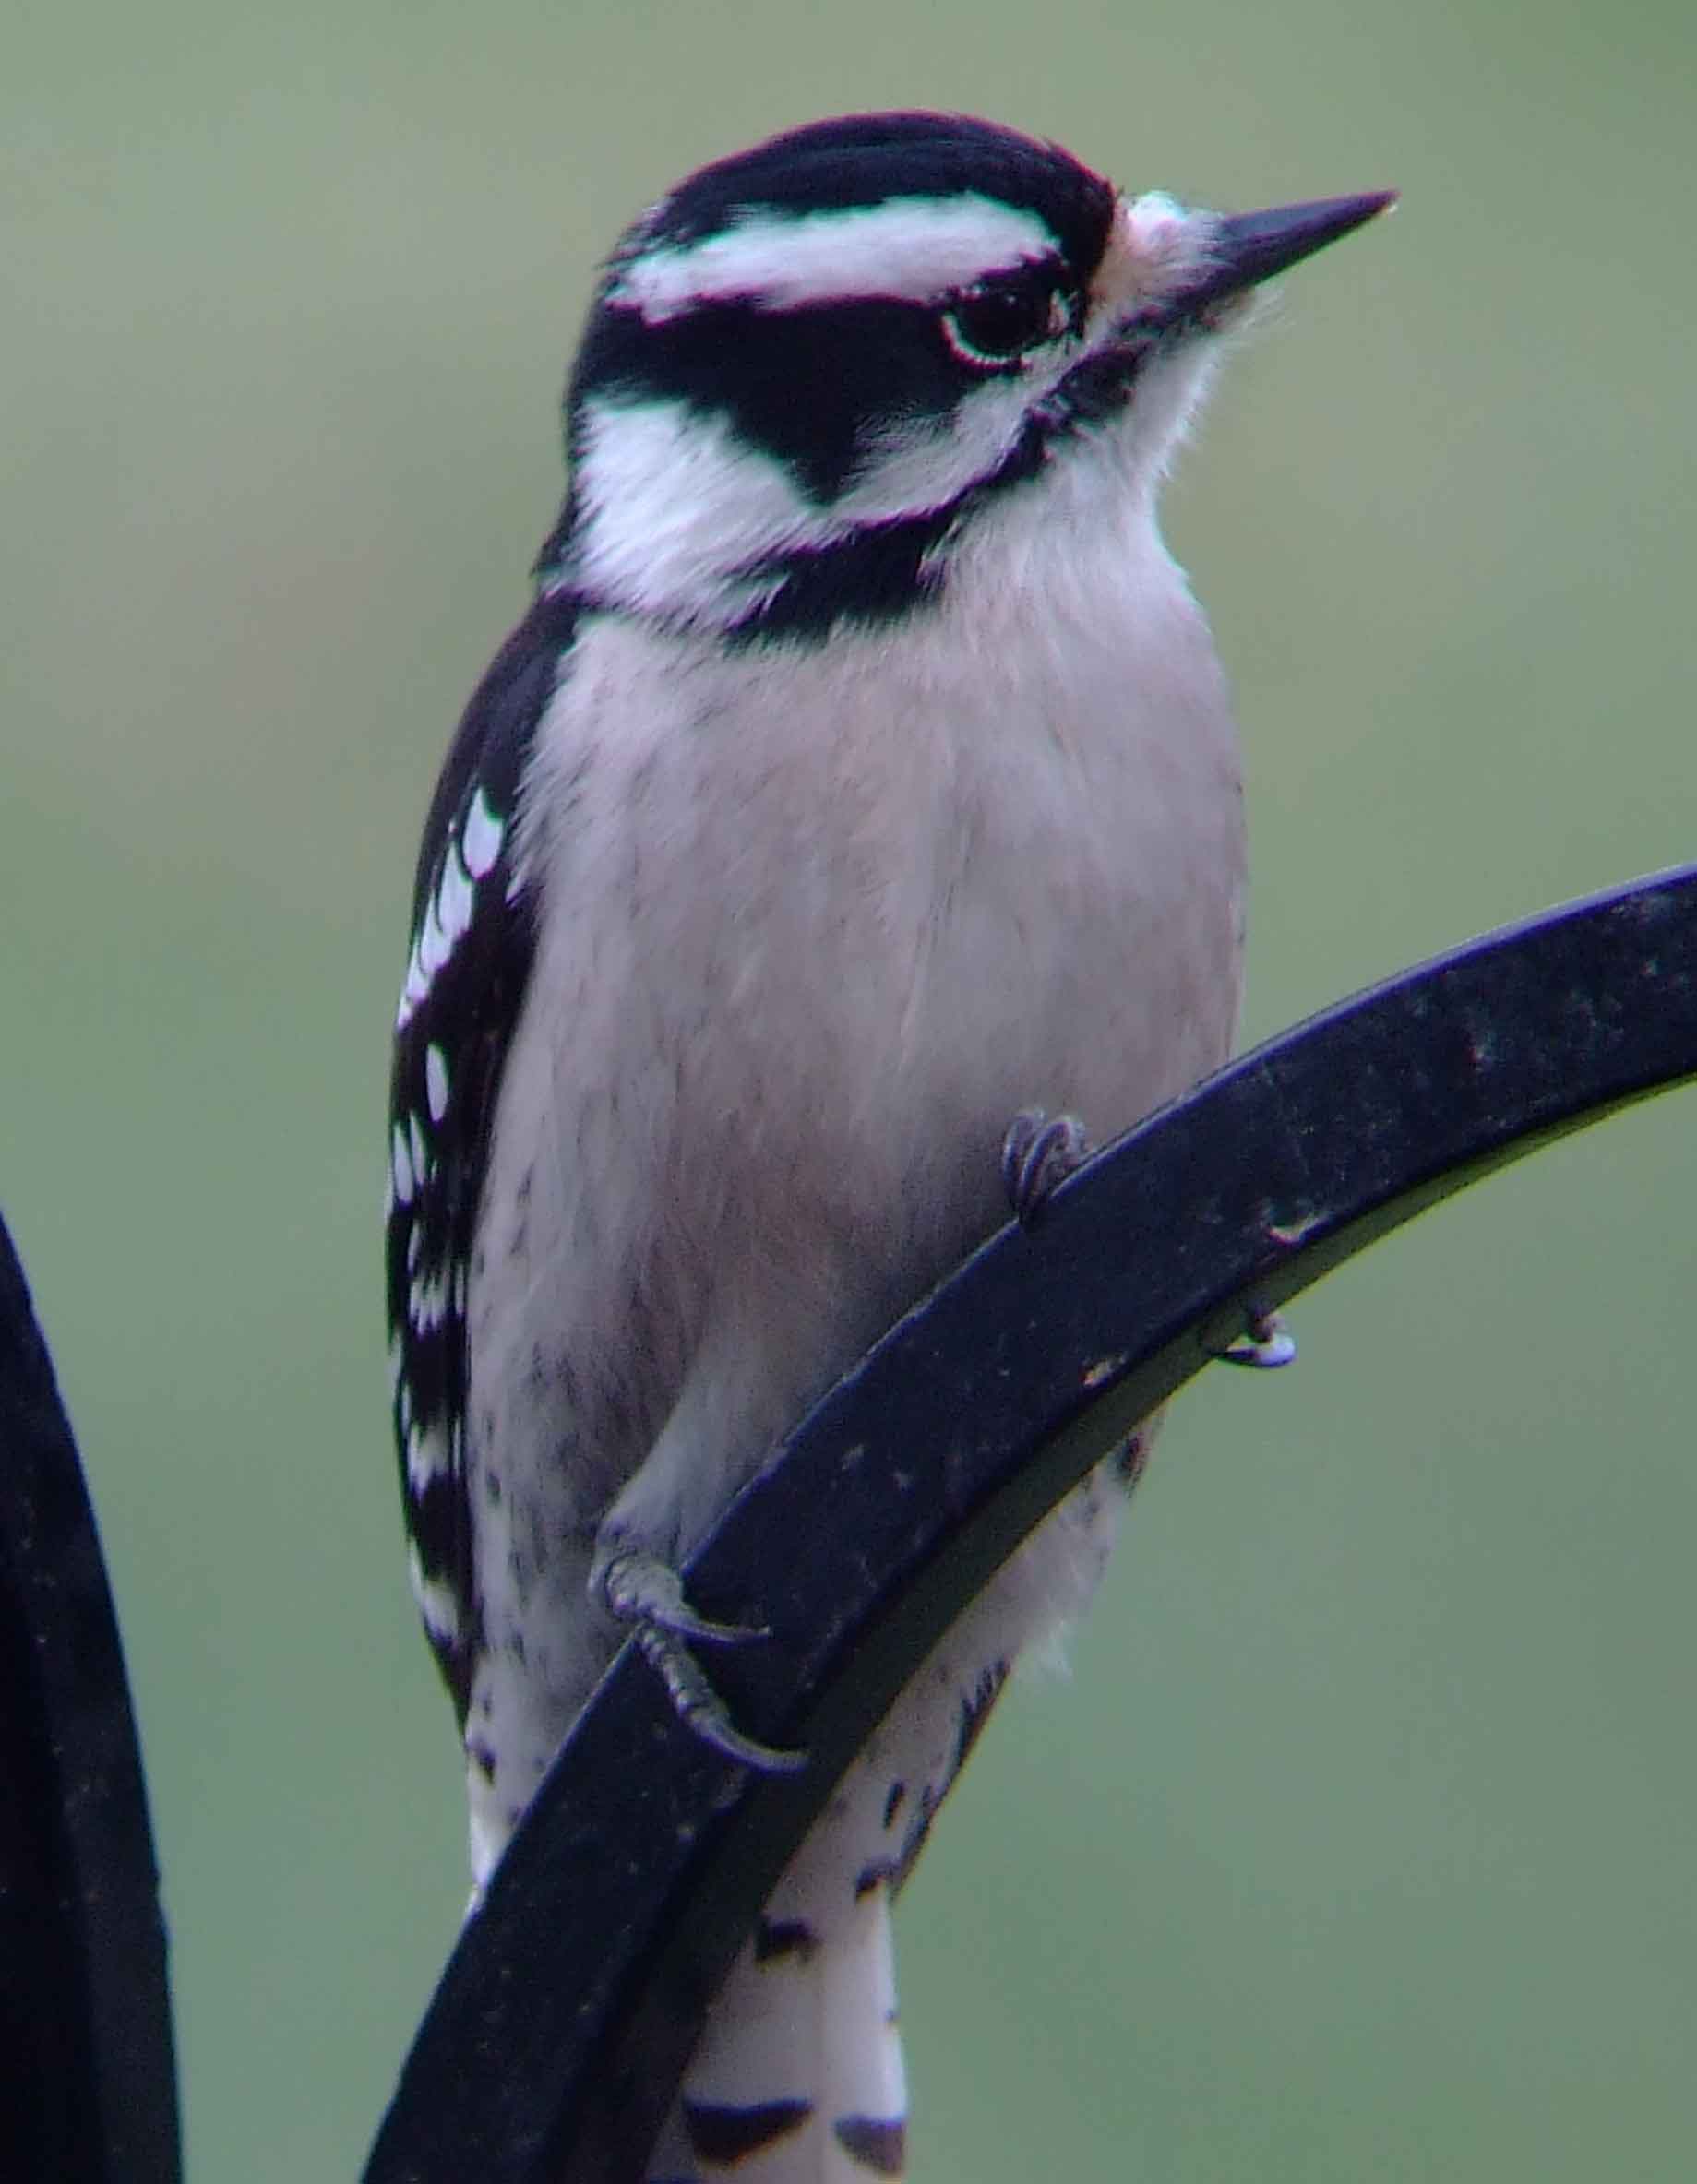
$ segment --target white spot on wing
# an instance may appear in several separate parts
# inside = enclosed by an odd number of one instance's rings
[[[409,1286],[408,1313],[411,1325],[419,1335],[428,1335],[447,1319],[449,1305],[450,1286],[449,1276],[445,1272],[438,1277],[416,1274]]]
[[[436,922],[441,931],[446,954],[451,952],[471,925],[474,900],[474,887],[457,853],[450,852],[446,860],[435,906]]]
[[[484,790],[480,786],[472,802],[463,827],[461,849],[466,870],[473,880],[482,880],[493,867],[498,855],[504,833],[503,823],[487,802]]]
[[[409,1546],[409,1578],[413,1597],[431,1639],[438,1644],[450,1644],[458,1641],[461,1629],[459,1603],[452,1588],[441,1581],[426,1578],[424,1573],[416,1545]]]
[[[617,274],[609,292],[612,302],[634,304],[650,322],[663,322],[706,302],[738,299],[777,311],[841,299],[885,297],[925,302],[994,271],[1054,254],[1058,240],[1037,214],[973,192],[948,197],[892,197],[876,205],[808,213],[798,217],[748,213],[726,230],[688,245],[651,249],[635,257]]]
[[[407,1475],[409,1489],[415,1498],[420,1497],[434,1480],[448,1474],[449,1467],[449,1445],[448,1436],[441,1424],[426,1428],[414,1423],[407,1436]]]
[[[410,956],[405,980],[397,1013],[396,1032],[404,1030],[413,1012],[425,997],[430,982],[420,959],[419,947],[416,940]]]
[[[430,985],[472,923],[475,907],[475,884],[494,867],[504,838],[504,827],[480,786],[467,811],[458,846],[450,842],[437,883],[413,942],[396,1019],[397,1031],[403,1030],[429,991]]]
[[[448,959],[451,944],[441,922],[442,893],[439,889],[431,901],[417,943],[417,961],[426,981],[432,980]]]
[[[398,1123],[392,1131],[391,1149],[391,1181],[396,1201],[402,1206],[411,1203],[415,1186],[415,1176],[405,1134]]]
[[[448,1078],[446,1056],[438,1044],[433,1043],[427,1047],[425,1062],[426,1095],[431,1120],[437,1125],[441,1122],[448,1107]]]

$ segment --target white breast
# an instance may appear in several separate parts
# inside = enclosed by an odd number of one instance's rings
[[[1243,863],[1238,772],[1222,681],[1203,624],[1147,512],[1122,494],[1001,523],[972,543],[938,610],[890,632],[842,632],[825,646],[734,652],[611,618],[590,623],[542,732],[521,824],[544,910],[531,996],[504,1078],[472,1279],[469,1466],[488,1667],[473,1695],[510,1766],[489,1807],[491,1826],[522,1803],[615,1640],[583,1598],[595,1523],[620,1489],[660,1548],[682,1557],[777,1436],[890,1319],[1006,1216],[997,1166],[1001,1133],[1020,1106],[1072,1107],[1098,1138],[1117,1132],[1224,1058],[1237,1013]],[[1099,465],[1074,464],[1081,495],[1106,494]]]

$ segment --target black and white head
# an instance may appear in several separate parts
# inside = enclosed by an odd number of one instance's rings
[[[597,605],[741,638],[809,639],[843,625],[890,623],[941,594],[960,550],[1085,466],[1127,504],[1150,507],[1165,465],[1205,384],[1218,339],[1258,283],[1359,225],[1392,201],[1378,194],[1233,216],[1187,209],[1164,194],[1127,196],[1057,147],[973,118],[918,113],[843,117],[795,130],[698,172],[649,210],[620,242],[592,309],[567,400],[572,495],[540,568],[545,585]]]

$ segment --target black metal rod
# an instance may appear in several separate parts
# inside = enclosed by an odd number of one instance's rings
[[[1697,866],[1660,875],[1484,938],[1342,1005],[1246,1056],[1114,1144],[1060,1189],[1033,1233],[1004,1230],[905,1319],[820,1403],[729,1512],[687,1571],[700,1607],[770,1625],[770,1642],[715,1654],[714,1671],[743,1728],[812,1754],[804,1775],[760,1781],[717,1759],[675,1720],[651,1672],[626,1648],[574,1729],[445,1972],[376,2143],[365,2184],[427,2184],[475,2175],[483,2184],[607,2184],[636,2179],[711,1999],[766,1893],[859,1745],[935,1640],[1046,1511],[1145,1414],[1189,1378],[1242,1328],[1247,1310],[1277,1306],[1400,1223],[1512,1158],[1697,1071]]]
[[[0,1222],[0,2176],[18,2184],[178,2184],[180,2159],[165,1937],[141,1765],[114,1609],[80,1465],[18,1260]]]
[[[678,1724],[643,1665],[622,1654],[575,1729],[445,1973],[379,2135],[366,2184],[636,2178],[707,2005],[766,1892],[863,1739],[929,1646],[1034,1524],[1132,1424],[1201,1368],[1257,1309],[1279,1304],[1404,1220],[1535,1146],[1697,1072],[1697,869],[1689,867],[1497,934],[1347,1003],[1249,1056],[1108,1149],[1059,1192],[1034,1232],[1004,1231],[910,1316],[818,1407],[723,1522],[688,1572],[702,1606],[768,1622],[771,1641],[715,1657],[717,1676],[746,1727],[813,1755],[802,1777],[758,1781],[717,1760]],[[142,1776],[114,1617],[80,1469],[18,1264],[0,1227],[0,2138],[7,2178],[176,2184],[180,2170],[165,1948]]]

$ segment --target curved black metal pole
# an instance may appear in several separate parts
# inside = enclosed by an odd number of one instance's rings
[[[0,1222],[0,2174],[16,2184],[178,2184],[180,2161],[165,1939],[141,1765],[112,1600],[77,1453],[16,1252]]]
[[[1137,1419],[1168,1396],[1241,1331],[1247,1309],[1275,1307],[1402,1222],[1539,1144],[1697,1071],[1697,866],[1654,877],[1477,941],[1331,1010],[1240,1060],[1108,1148],[1058,1192],[1033,1234],[1005,1229],[903,1321],[819,1404],[730,1511],[689,1568],[690,1593],[707,1612],[759,1617],[771,1641],[715,1655],[714,1672],[744,1728],[812,1755],[803,1775],[760,1781],[719,1760],[676,1721],[652,1677],[627,1647],[573,1731],[451,1960],[416,2040],[365,2173],[366,2184],[422,2184],[474,2175],[484,2184],[615,2184],[637,2177],[712,1993],[779,1871],[855,1750],[933,1641],[1031,1527]]]

